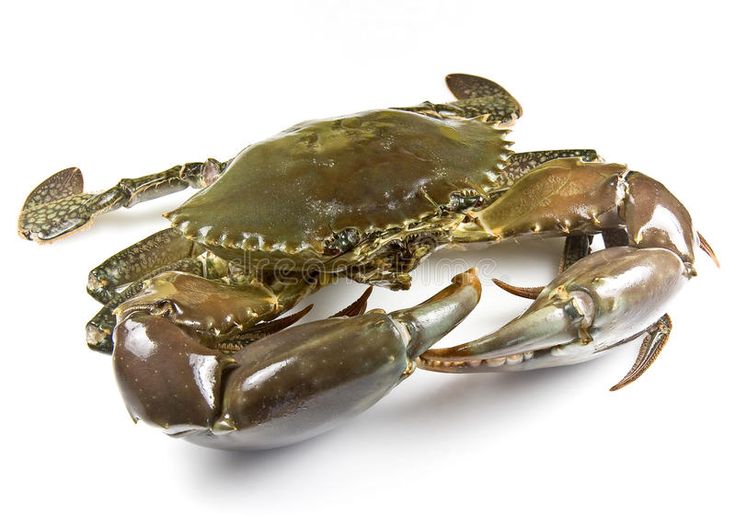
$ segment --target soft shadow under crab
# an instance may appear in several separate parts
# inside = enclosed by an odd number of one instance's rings
[[[716,261],[712,247],[694,230],[688,210],[661,183],[624,165],[604,162],[594,149],[570,149],[514,153],[506,133],[522,112],[519,102],[498,84],[480,77],[455,73],[446,79],[456,101],[377,110],[298,124],[271,138],[247,147],[233,159],[185,163],[158,173],[125,180],[99,194],[85,193],[80,169],[63,169],[32,190],[21,211],[17,228],[23,238],[48,243],[87,226],[99,215],[190,187],[203,189],[166,216],[173,225],[117,253],[90,272],[86,290],[104,306],[87,324],[87,342],[91,349],[112,354],[117,378],[131,415],[202,445],[230,448],[263,448],[289,444],[318,434],[375,403],[418,366],[430,370],[455,373],[528,370],[584,362],[626,342],[642,340],[637,362],[614,390],[634,381],[652,364],[669,337],[672,325],[664,306],[695,272],[695,250],[699,247]],[[368,293],[332,318],[296,326],[309,309],[283,316],[307,296],[339,278],[397,290],[411,287],[411,273],[426,256],[443,247],[562,236],[567,238],[558,276],[548,286],[527,288],[496,282],[509,292],[535,300],[526,312],[492,334],[453,348],[428,348],[463,319],[476,304],[481,288],[473,269],[454,278],[451,285],[421,305],[389,314],[366,310]],[[601,233],[607,249],[591,253],[591,237]]]

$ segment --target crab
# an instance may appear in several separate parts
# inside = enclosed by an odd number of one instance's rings
[[[418,367],[436,372],[463,373],[524,370],[572,364],[593,359],[624,343],[641,339],[639,358],[615,390],[637,379],[654,361],[669,337],[672,321],[662,308],[695,273],[694,256],[697,246],[717,261],[713,250],[693,226],[688,211],[661,183],[624,165],[604,162],[594,149],[571,149],[514,153],[506,134],[522,112],[519,103],[500,85],[478,76],[453,73],[445,79],[456,101],[377,110],[299,124],[246,148],[233,159],[185,163],[156,174],[125,180],[99,194],[84,193],[81,170],[72,167],[56,173],[31,192],[20,213],[19,232],[25,239],[50,242],[87,226],[97,215],[191,187],[202,189],[182,205],[165,215],[172,225],[113,255],[90,272],[86,290],[104,306],[87,325],[87,343],[91,349],[111,354],[116,377],[130,415],[202,446],[242,449],[267,448],[291,444],[327,430],[376,403]],[[357,301],[329,319],[294,325],[311,307],[283,316],[311,293],[340,278],[396,290],[410,288],[412,270],[431,253],[448,245],[491,244],[508,239],[532,239],[565,236],[559,276],[545,287],[519,287],[494,280],[502,289],[535,300],[526,312],[490,335],[451,348],[431,347],[466,317],[478,302],[482,287],[474,268],[454,277],[450,285],[420,305],[388,314],[379,309],[366,312],[369,290]],[[602,233],[605,249],[591,253],[592,235]]]

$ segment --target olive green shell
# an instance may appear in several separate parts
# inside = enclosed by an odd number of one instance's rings
[[[443,120],[400,110],[387,109],[365,112],[338,118],[305,122],[244,150],[234,159],[216,182],[165,216],[189,238],[212,247],[272,252],[322,254],[326,242],[338,231],[350,227],[365,233],[408,224],[437,212],[437,204],[446,204],[452,191],[471,188],[491,188],[507,154],[508,143],[504,139],[505,131],[478,119]]]

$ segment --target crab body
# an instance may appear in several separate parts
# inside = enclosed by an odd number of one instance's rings
[[[385,239],[410,229],[426,227],[430,234],[441,235],[459,218],[450,216],[437,208],[449,205],[453,194],[473,188],[492,191],[502,188],[501,173],[504,161],[509,153],[504,130],[477,119],[441,119],[405,111],[389,109],[370,111],[344,117],[301,123],[269,139],[246,148],[227,167],[219,179],[166,216],[188,238],[225,257],[242,257],[244,253],[261,267],[272,268],[278,263],[283,267],[298,269],[317,263],[327,272],[340,272],[359,262],[366,263],[387,253]],[[357,247],[359,251],[346,260],[334,260]]]

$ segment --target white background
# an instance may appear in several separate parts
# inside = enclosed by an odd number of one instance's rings
[[[2,440],[2,514],[13,515],[68,510],[77,515],[141,515],[166,512],[176,515],[476,515],[523,515],[734,514],[733,329],[734,139],[734,17],[727,2],[663,3],[525,2],[349,1],[207,3],[207,7],[130,1],[121,4],[29,1],[0,8],[2,199]],[[630,345],[589,364],[532,373],[455,376],[418,372],[374,408],[335,431],[291,448],[254,454],[212,451],[170,438],[153,429],[131,423],[114,384],[109,358],[86,350],[83,327],[98,306],[84,291],[87,271],[110,254],[166,225],[157,215],[187,198],[187,192],[104,216],[90,231],[47,247],[25,242],[15,236],[16,217],[24,198],[46,175],[75,164],[85,171],[88,190],[104,189],[123,177],[155,172],[184,161],[231,157],[243,147],[302,120],[381,107],[450,100],[442,80],[448,72],[476,73],[501,82],[526,109],[513,134],[518,150],[595,147],[610,161],[622,161],[663,181],[685,204],[722,259],[719,271],[700,253],[698,272],[671,310],[675,331],[660,359],[638,382],[615,394],[606,390],[629,369],[638,348]],[[442,287],[451,275],[439,262],[491,258],[497,262],[494,274],[520,284],[540,284],[553,278],[560,242],[507,244],[472,255],[443,253],[421,266],[416,288],[407,293],[376,291],[370,306],[391,309],[410,305]],[[494,288],[486,271],[482,304],[443,344],[450,345],[487,333],[522,311],[527,303]],[[317,295],[317,317],[336,311],[363,290],[359,285],[341,284]]]

